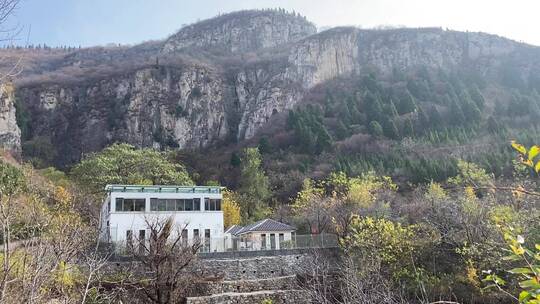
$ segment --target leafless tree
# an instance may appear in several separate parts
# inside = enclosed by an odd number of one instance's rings
[[[0,0],[0,42],[8,44],[13,44],[22,32],[24,28],[18,25],[9,25],[7,24],[13,14],[19,6],[20,0]],[[22,68],[21,64],[23,60],[23,56],[19,56],[12,62],[7,62],[8,69],[0,73],[0,83],[2,83],[13,78],[22,72]],[[8,60],[13,60],[13,58],[0,56],[0,64],[1,64]]]
[[[399,291],[392,287],[390,283],[381,275],[379,264],[375,260],[368,264],[363,263],[361,268],[353,258],[345,257],[338,265],[319,255],[315,255],[313,263],[311,263],[308,278],[302,285],[311,297],[313,303],[330,304],[355,304],[359,303],[366,304],[376,303],[389,304],[403,304],[407,302],[400,295]]]
[[[175,225],[173,218],[165,220],[146,220],[149,233],[149,240],[137,240],[137,243],[132,245],[126,244],[125,248],[132,258],[133,262],[129,264],[128,269],[121,269],[116,272],[124,275],[116,282],[101,282],[118,297],[122,299],[124,294],[129,294],[130,298],[124,300],[133,302],[133,292],[145,299],[144,303],[168,304],[181,303],[190,292],[197,278],[195,273],[189,267],[195,262],[197,254],[201,246],[201,242],[197,239],[190,242],[181,233],[187,225],[179,226]]]

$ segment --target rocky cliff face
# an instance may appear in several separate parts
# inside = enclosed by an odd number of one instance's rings
[[[33,137],[50,137],[55,146],[62,147],[71,156],[66,162],[76,161],[82,153],[98,150],[115,141],[127,142],[142,147],[183,147],[199,148],[223,138],[227,133],[227,122],[224,115],[226,103],[223,99],[223,84],[213,71],[207,68],[192,66],[184,68],[174,68],[162,67],[141,69],[131,73],[106,79],[93,83],[67,86],[53,85],[24,88],[19,89],[18,94],[30,106],[29,110],[32,116]]]
[[[9,84],[5,84],[0,87],[0,148],[10,150],[15,152],[19,152],[21,147],[20,136],[21,132],[17,124],[14,94],[13,87]]]
[[[67,156],[66,163],[76,161],[84,153],[98,150],[115,141],[128,142],[138,146],[162,148],[166,146],[193,149],[204,147],[232,138],[241,140],[253,137],[273,116],[297,105],[312,88],[334,78],[371,71],[386,74],[417,67],[448,70],[459,68],[474,68],[487,77],[497,77],[502,66],[519,67],[520,77],[540,69],[540,49],[486,34],[445,31],[436,28],[424,29],[366,30],[352,28],[337,28],[316,34],[314,26],[301,17],[274,11],[249,11],[222,16],[187,27],[161,44],[155,43],[141,51],[135,48],[115,50],[114,62],[120,68],[123,56],[128,64],[135,58],[157,63],[142,67],[121,69],[110,75],[101,75],[84,78],[74,83],[53,82],[26,84],[17,89],[17,98],[23,101],[31,115],[31,137],[50,137],[52,141]],[[110,52],[84,52],[85,56],[67,55],[66,60],[77,57],[77,69],[88,69],[100,61],[99,56],[105,56],[103,62],[110,62]],[[189,53],[202,47],[227,51],[219,58],[185,60],[183,50]],[[247,53],[257,59],[232,66],[227,62],[232,51],[235,56],[243,56]],[[9,141],[10,145],[18,145],[13,125],[13,114],[3,114],[4,121],[10,121]],[[155,57],[168,56],[158,64]],[[0,128],[6,130],[5,123]]]
[[[200,48],[207,47],[219,48],[229,52],[248,52],[266,48],[278,46],[297,41],[312,34],[316,33],[316,27],[304,18],[294,14],[284,13],[277,11],[243,11],[225,15],[204,21],[185,27],[166,41],[163,48],[163,52],[167,53],[181,50],[190,47],[196,47]]]

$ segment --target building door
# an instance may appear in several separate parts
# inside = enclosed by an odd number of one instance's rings
[[[272,250],[276,249],[276,241],[275,234],[270,234],[270,247]]]
[[[139,230],[139,254],[144,255],[146,252],[146,230]]]
[[[187,229],[183,229],[181,235],[181,239],[183,246],[187,246],[188,236],[188,231]]]
[[[211,238],[210,229],[205,229],[205,235],[204,244],[205,252],[210,252],[211,248]]]
[[[261,250],[266,250],[267,242],[266,238],[266,234],[261,234]]]
[[[132,253],[133,251],[133,231],[131,230],[127,230],[126,233],[126,249],[128,253]]]

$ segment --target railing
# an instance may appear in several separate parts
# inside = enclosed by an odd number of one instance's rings
[[[238,252],[245,251],[282,250],[299,249],[322,248],[337,248],[339,244],[337,235],[331,234],[303,235],[295,235],[293,234],[290,239],[280,241],[277,235],[273,240],[267,236],[266,242],[259,238],[246,238],[242,237],[226,238],[208,238],[200,240],[200,245],[199,252],[203,253],[220,252]],[[112,250],[119,255],[127,255],[140,254],[144,253],[145,248],[149,248],[149,241],[146,239],[143,247],[140,240],[134,238],[131,242],[121,241],[111,242]],[[194,243],[192,239],[188,239],[181,244],[186,246]]]
[[[104,188],[108,192],[122,192],[157,193],[214,193],[218,194],[221,193],[222,187],[208,186],[176,186],[154,185],[108,185]]]

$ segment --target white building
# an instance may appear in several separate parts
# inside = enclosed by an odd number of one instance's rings
[[[225,232],[225,246],[227,250],[275,250],[291,248],[293,246],[293,235],[296,229],[289,225],[270,219],[265,219],[244,227],[236,225],[229,227]]]
[[[221,202],[222,198],[221,187],[181,186],[159,186],[107,185],[105,189],[108,194],[102,208],[102,230],[101,237],[103,241],[119,244],[123,244],[129,248],[134,248],[143,241],[146,243],[149,237],[149,224],[167,220],[172,217],[175,224],[175,231],[188,241],[191,242],[196,239],[201,240],[203,244],[203,251],[224,251],[223,239],[224,235],[223,222],[223,213],[221,209]]]

